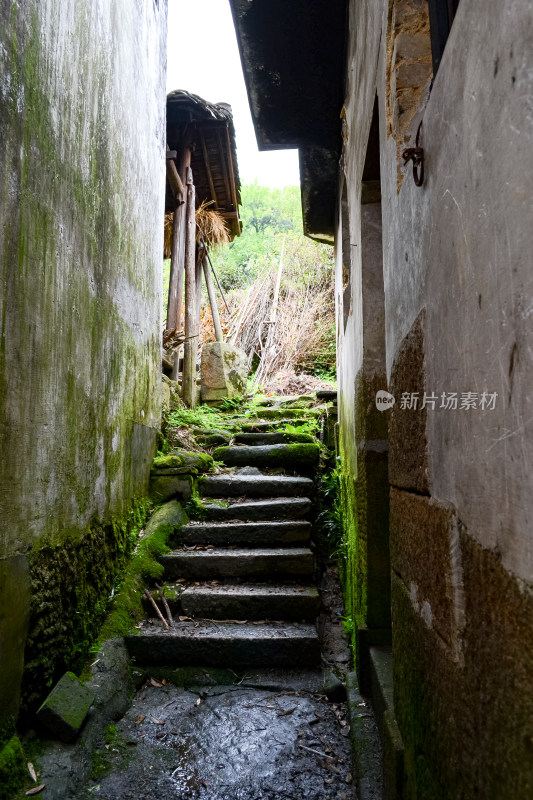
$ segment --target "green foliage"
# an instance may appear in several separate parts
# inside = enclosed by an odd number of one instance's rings
[[[243,405],[244,399],[240,394],[232,399],[228,398],[224,398],[220,403],[218,407],[219,411],[234,411],[239,410],[242,405]]]
[[[303,237],[299,187],[294,186],[278,189],[260,186],[255,182],[241,187],[243,233],[229,245],[219,248],[216,253],[216,269],[225,290],[241,288],[250,284],[260,273],[264,267],[276,261],[279,257],[284,236]]]
[[[218,409],[209,407],[205,405],[199,405],[194,409],[190,409],[183,407],[169,413],[167,417],[167,426],[172,427],[187,427],[196,426],[207,429],[218,429],[226,427],[224,423],[225,419],[222,412]]]

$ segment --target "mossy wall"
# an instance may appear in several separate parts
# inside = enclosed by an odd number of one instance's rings
[[[160,311],[164,161],[166,3],[137,0],[8,0],[0,5],[0,415],[0,448],[4,465],[0,477],[0,555],[6,572],[21,556],[29,566],[24,603],[13,605],[9,632],[0,617],[0,644],[20,654],[20,632],[27,624],[29,596],[49,586],[62,610],[47,635],[64,654],[74,648],[80,625],[63,621],[82,612],[76,604],[92,602],[83,578],[98,561],[104,537],[104,564],[96,569],[96,587],[103,592],[110,572],[119,565],[124,543],[111,521],[126,519],[133,498],[146,492],[160,410]],[[20,680],[20,660],[14,659],[3,680],[15,698]],[[4,606],[6,590],[0,587],[0,605]],[[27,651],[30,664],[39,654]],[[39,681],[50,674],[44,665]]]

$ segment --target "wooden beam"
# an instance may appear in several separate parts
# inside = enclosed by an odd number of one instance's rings
[[[184,403],[190,408],[194,408],[196,401],[196,384],[197,336],[195,329],[196,305],[195,255],[196,247],[195,194],[192,171],[190,166],[187,170],[187,194],[185,263],[185,333],[184,358],[182,384],[182,394]]]
[[[200,137],[204,161],[211,195],[211,197],[214,202],[214,206],[215,210],[218,209],[218,202],[215,189],[211,170],[209,160],[209,156],[206,145],[204,135],[202,130],[200,128]]]
[[[228,159],[228,163],[231,187],[232,195],[232,204],[237,211],[238,209],[238,203],[233,160],[232,146],[229,127],[229,122],[226,125],[226,132]]]
[[[167,312],[167,321],[166,326],[167,330],[179,330],[181,323],[182,300],[183,294],[185,245],[186,209],[186,204],[182,203],[174,210],[173,231]],[[181,166],[183,176],[186,177],[186,170],[190,167],[191,151],[188,146],[183,153]]]
[[[186,191],[173,159],[167,159],[166,164],[166,173],[169,184],[174,195],[177,200],[183,200],[185,197]],[[167,143],[167,152],[171,152]]]
[[[219,128],[217,132],[217,137],[219,148],[222,167],[222,172],[224,180],[225,188],[229,203],[231,201],[232,196],[228,177],[227,161],[225,158],[225,146],[223,136]]]

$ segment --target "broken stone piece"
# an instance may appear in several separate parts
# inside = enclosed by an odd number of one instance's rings
[[[347,696],[345,686],[331,670],[324,670],[323,685],[323,690],[330,702],[339,703],[345,701]]]
[[[258,468],[254,467],[246,466],[236,471],[235,474],[244,476],[249,475],[249,476],[254,475],[260,475],[262,474]]]
[[[38,719],[53,735],[65,742],[72,741],[79,733],[94,699],[94,693],[80,681],[74,673],[66,672],[53,689],[37,712]]]

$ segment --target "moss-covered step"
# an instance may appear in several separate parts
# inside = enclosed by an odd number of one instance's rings
[[[225,506],[214,504],[203,503],[198,507],[197,514],[202,520],[219,522],[235,520],[262,521],[287,520],[301,519],[311,511],[311,500],[307,498],[285,498],[270,500],[250,501],[235,503]]]
[[[180,534],[180,540],[187,545],[242,546],[253,548],[258,547],[278,547],[302,545],[308,544],[310,538],[311,526],[310,522],[299,520],[292,521],[232,523],[195,523],[184,526]]]
[[[264,419],[293,419],[302,417],[302,408],[292,408],[282,407],[280,408],[272,408],[258,409],[258,415]],[[323,413],[323,409],[317,408],[305,408],[305,416],[319,416]]]
[[[250,466],[270,468],[282,467],[296,470],[301,469],[309,470],[317,466],[318,462],[320,449],[318,444],[304,443],[306,444],[290,444],[252,447],[244,445],[232,447],[221,447],[216,449],[213,454],[215,459],[221,461],[228,466]]]
[[[296,443],[316,443],[316,439],[312,434],[298,433],[268,432],[243,432],[235,436],[235,443],[252,446],[263,446]]]
[[[232,667],[236,669],[267,666],[271,668],[312,667],[320,665],[320,646],[315,626],[311,624],[298,624],[294,623],[261,625],[203,621],[183,622],[168,631],[156,626],[145,625],[136,635],[126,637],[127,646],[131,656],[141,665],[195,665]]]
[[[177,449],[168,454],[157,457],[153,460],[150,474],[154,476],[165,475],[196,474],[206,472],[213,468],[213,459],[210,455],[203,453],[191,452],[184,450]]]
[[[285,424],[295,427],[301,426],[307,424],[310,420],[300,417],[299,418],[291,419],[286,418],[269,421],[248,418],[238,426],[241,432],[259,432],[276,431]]]
[[[311,578],[314,571],[314,556],[309,548],[261,548],[249,549],[241,548],[235,549],[218,548],[210,550],[176,550],[159,558],[164,567],[166,581],[181,578],[196,580],[227,579],[242,579],[251,580],[289,578],[294,581]]]
[[[311,620],[316,618],[320,609],[320,596],[315,586],[273,585],[250,584],[224,585],[202,584],[198,586],[191,586],[184,590],[181,600],[182,612],[189,617],[215,619],[232,619]]]
[[[313,482],[310,478],[289,476],[245,475],[235,474],[233,475],[218,475],[201,477],[198,482],[198,488],[201,495],[207,497],[215,497],[219,498],[226,497],[293,497],[297,496],[309,497],[315,493],[315,487]]]

